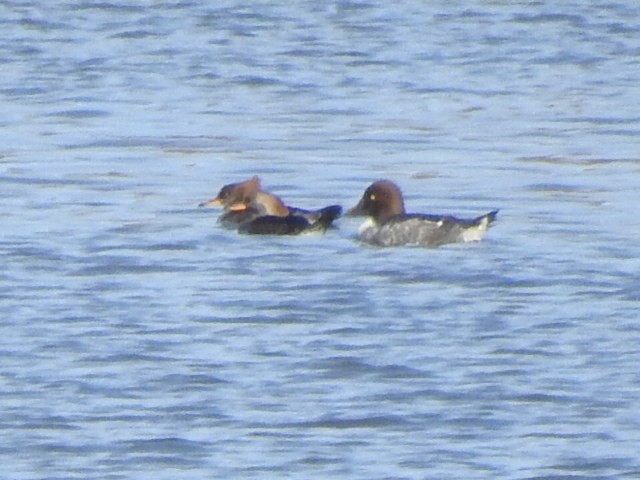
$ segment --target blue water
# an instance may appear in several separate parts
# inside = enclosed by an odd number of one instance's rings
[[[0,257],[0,461],[3,479],[207,479],[211,478],[400,479],[634,479],[640,477],[640,297],[639,134],[640,22],[634,2],[304,2],[86,1],[61,2],[11,1],[0,3]],[[500,207],[499,220],[481,243],[429,249],[364,247],[354,240],[359,221],[345,218],[323,237],[285,238],[241,237],[216,225],[216,211],[196,208],[224,184],[254,176],[292,205],[313,208],[336,202],[350,208],[374,179],[391,178],[405,190],[408,211],[473,216]]]

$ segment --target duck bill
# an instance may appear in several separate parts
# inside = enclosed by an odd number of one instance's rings
[[[230,211],[236,212],[243,211],[247,210],[248,206],[246,203],[242,202],[238,202],[231,204],[227,209]]]
[[[345,216],[364,216],[368,215],[364,207],[364,201],[362,198],[357,205],[350,209],[346,211]]]
[[[199,203],[199,207],[204,207],[221,206],[222,204],[222,200],[218,197],[215,198],[206,202]]]

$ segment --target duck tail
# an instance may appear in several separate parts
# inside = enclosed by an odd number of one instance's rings
[[[474,223],[478,225],[484,224],[487,226],[496,220],[497,215],[499,211],[498,209],[491,211],[488,213],[478,217],[474,220]]]
[[[343,210],[340,205],[331,205],[320,209],[320,217],[322,218],[326,217],[328,219],[332,222],[337,218],[341,216]]]
[[[342,207],[339,205],[330,205],[319,210],[319,214],[318,219],[310,226],[315,230],[320,230],[324,231],[330,227],[335,219],[339,217],[342,213]]]

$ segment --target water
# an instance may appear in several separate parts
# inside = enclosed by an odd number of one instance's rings
[[[640,374],[638,182],[640,178],[638,92],[640,69],[640,22],[633,2],[399,2],[215,2],[80,2],[5,2],[0,5],[0,101],[1,333],[0,419],[2,478],[15,479],[386,478],[622,479],[640,476]],[[215,225],[216,212],[195,207],[226,183],[260,174],[264,185],[293,205],[312,208],[335,202],[352,207],[371,180],[390,177],[403,187],[409,211],[473,216],[500,207],[499,220],[482,243],[429,249],[363,247],[353,240],[359,221],[344,219],[322,238],[242,238]]]

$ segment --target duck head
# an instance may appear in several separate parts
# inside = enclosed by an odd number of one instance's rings
[[[370,185],[365,191],[362,197],[356,206],[347,211],[347,215],[354,216],[368,216],[373,218],[376,222],[381,223],[396,215],[401,215],[405,213],[403,197],[400,189],[396,184],[388,180],[379,180]]]
[[[245,209],[240,207],[241,203],[247,205],[252,195],[259,191],[261,185],[259,177],[255,176],[242,182],[235,183],[224,185],[220,190],[216,197],[209,201],[199,204],[200,207],[221,206],[226,210],[240,210]]]

